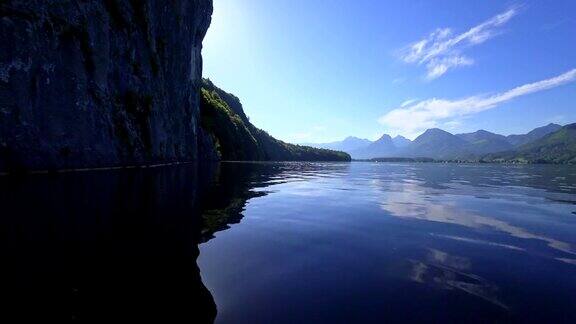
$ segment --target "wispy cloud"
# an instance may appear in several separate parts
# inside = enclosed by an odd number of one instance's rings
[[[416,99],[409,99],[401,103],[400,107],[405,107],[413,103],[419,101]]]
[[[471,28],[465,32],[458,34],[454,34],[451,28],[440,28],[431,33],[428,37],[411,44],[400,51],[400,58],[405,62],[420,65],[425,65],[427,69],[427,73],[426,78],[430,80],[438,78],[452,68],[474,64],[474,60],[461,54],[465,49],[483,43],[492,38],[498,35],[498,28],[506,23],[518,14],[520,6],[515,6],[501,13],[478,25]]]
[[[457,56],[452,56],[431,60],[427,65],[427,72],[426,79],[431,80],[435,79],[441,76],[446,73],[450,69],[460,66],[466,66],[475,64],[472,59],[462,56]]]
[[[545,121],[545,123],[549,123],[564,124],[568,122],[568,118],[564,115],[556,115],[549,118]]]
[[[542,25],[540,29],[544,31],[550,31],[555,29],[569,22],[573,21],[573,19],[565,18],[563,19],[562,19],[546,23]]]
[[[435,98],[425,100],[398,107],[392,110],[380,118],[379,122],[388,127],[391,133],[398,133],[409,137],[413,137],[426,129],[437,127],[448,124],[470,115],[483,111],[495,108],[499,105],[515,98],[529,94],[553,88],[565,84],[576,81],[576,68],[552,78],[520,86],[507,91],[490,95],[478,95],[456,100],[439,99]]]
[[[304,141],[308,141],[312,140],[318,135],[326,131],[327,129],[328,128],[322,125],[313,125],[312,127],[305,131],[294,133],[289,135],[287,139],[288,142],[295,143],[300,143]]]

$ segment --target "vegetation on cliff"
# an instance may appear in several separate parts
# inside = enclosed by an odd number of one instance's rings
[[[237,97],[222,90],[215,86],[210,80],[204,79],[202,84],[200,109],[201,113],[201,126],[212,138],[218,154],[222,160],[250,161],[349,161],[350,157],[347,153],[336,151],[291,144],[275,139],[266,132],[252,125],[244,112],[240,101]]]

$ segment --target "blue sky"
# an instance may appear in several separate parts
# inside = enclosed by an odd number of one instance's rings
[[[326,142],[340,140],[350,135],[374,139],[385,133],[413,138],[429,127],[439,127],[455,133],[483,129],[504,134],[521,133],[550,122],[569,123],[576,121],[576,1],[524,1],[520,2],[490,1],[271,0],[214,0],[213,22],[204,42],[204,75],[220,87],[238,96],[252,122],[275,137],[290,142]]]

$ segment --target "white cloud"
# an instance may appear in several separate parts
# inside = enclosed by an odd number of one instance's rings
[[[417,101],[417,99],[409,99],[401,103],[400,107],[404,107],[409,105]]]
[[[451,130],[458,129],[458,127],[462,126],[462,124],[463,124],[461,120],[451,120],[444,123],[443,122],[443,126],[447,128],[447,130]]]
[[[451,69],[460,66],[465,66],[474,64],[474,60],[461,54],[466,48],[480,44],[492,38],[498,34],[497,28],[506,23],[518,13],[519,7],[515,6],[470,29],[463,33],[454,35],[450,28],[440,28],[431,33],[428,37],[417,42],[413,43],[400,51],[400,57],[404,62],[420,65],[426,64],[427,72],[426,79],[431,80],[439,77]]]
[[[413,103],[393,109],[379,119],[380,123],[388,127],[391,133],[398,133],[408,137],[414,137],[421,132],[429,128],[439,127],[441,125],[453,125],[453,122],[463,117],[494,108],[503,103],[518,97],[556,87],[565,84],[576,81],[576,69],[571,70],[552,78],[520,86],[507,91],[490,95],[478,95],[456,100],[441,99],[433,98]]]
[[[431,80],[435,79],[441,76],[446,73],[449,69],[460,66],[466,66],[474,64],[474,62],[472,59],[462,56],[451,56],[438,59],[432,59],[427,65],[427,71],[426,79]]]

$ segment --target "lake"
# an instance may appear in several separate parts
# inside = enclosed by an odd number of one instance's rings
[[[222,163],[220,185],[237,189],[219,189],[236,192],[229,200],[231,205],[240,197],[242,209],[236,211],[229,229],[216,233],[214,238],[200,245],[199,265],[204,283],[212,293],[218,307],[217,323],[380,322],[412,321],[429,322],[576,322],[576,167],[537,165],[525,166],[499,165],[358,163],[349,164],[315,163],[260,164],[248,163]],[[245,199],[250,191],[254,197]],[[218,197],[226,196],[216,190]]]
[[[163,167],[0,177],[0,194],[3,268],[2,291],[10,301],[4,309],[21,319],[54,317],[63,320],[150,320],[207,323],[245,323],[456,322],[576,322],[576,170],[574,166],[405,163],[254,163],[224,162],[213,166],[179,165]]]

